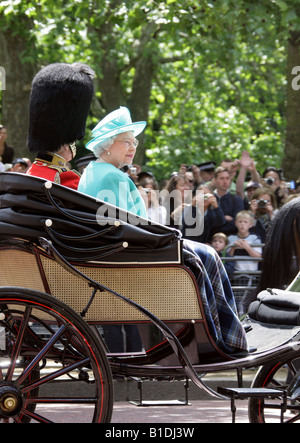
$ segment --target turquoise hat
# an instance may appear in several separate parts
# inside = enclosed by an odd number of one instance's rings
[[[132,131],[135,137],[139,135],[143,131],[147,124],[145,121],[137,122],[133,123],[131,117],[130,111],[125,107],[121,107],[117,110],[112,112],[99,122],[92,132],[93,138],[86,146],[86,148],[92,151],[101,143],[107,139],[122,133]]]

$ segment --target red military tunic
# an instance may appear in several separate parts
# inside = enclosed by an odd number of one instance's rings
[[[27,172],[28,175],[44,178],[55,183],[68,187],[72,189],[77,190],[80,178],[80,175],[77,171],[71,170],[66,166],[66,163],[64,158],[56,154],[47,152],[48,153],[38,154],[39,156],[34,162]]]

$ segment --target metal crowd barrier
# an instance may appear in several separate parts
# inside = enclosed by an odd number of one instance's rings
[[[262,258],[258,258],[246,256],[235,256],[231,257],[225,256],[221,257],[223,263],[228,262],[234,262],[249,261],[258,262],[258,269],[254,271],[238,271],[236,270],[229,276],[236,302],[239,315],[242,316],[247,313],[249,305],[255,300],[257,294],[257,290],[261,274],[261,270],[259,265],[262,261]],[[250,247],[260,248],[264,248],[265,244],[251,244]],[[233,246],[232,244],[227,246],[225,250],[225,255]]]

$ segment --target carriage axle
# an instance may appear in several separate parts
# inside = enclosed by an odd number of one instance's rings
[[[22,410],[23,406],[23,397],[21,393],[17,387],[11,383],[5,382],[6,383],[1,383],[0,388],[0,417],[6,418],[15,416]]]

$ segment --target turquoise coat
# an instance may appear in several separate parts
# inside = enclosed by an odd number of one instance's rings
[[[141,217],[148,218],[144,202],[139,192],[134,183],[127,174],[124,173],[111,164],[98,162],[91,162],[85,170],[79,182],[78,191],[101,200],[109,203]]]

